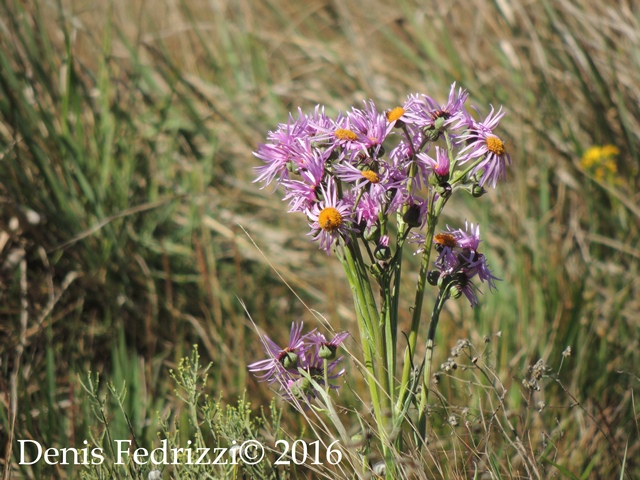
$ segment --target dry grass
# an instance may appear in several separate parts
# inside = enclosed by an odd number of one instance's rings
[[[505,387],[490,390],[494,403],[474,407],[485,412],[504,409],[490,436],[486,422],[476,426],[485,440],[471,445],[472,432],[441,434],[431,465],[450,465],[450,478],[471,476],[474,452],[482,452],[485,471],[508,478],[547,478],[558,473],[541,455],[580,478],[618,477],[624,452],[630,479],[637,471],[638,435],[634,394],[638,387],[640,216],[638,185],[640,114],[640,29],[637,5],[626,2],[434,2],[365,0],[290,2],[282,0],[115,2],[9,2],[0,9],[0,44],[4,53],[0,106],[0,160],[2,299],[2,342],[3,438],[35,434],[19,401],[55,415],[82,415],[59,402],[72,396],[73,373],[90,367],[113,371],[120,346],[140,362],[144,385],[159,396],[169,389],[161,372],[180,358],[193,340],[201,342],[216,365],[213,383],[232,398],[248,384],[261,404],[271,395],[245,377],[245,364],[255,359],[256,343],[237,298],[244,300],[257,323],[275,336],[297,318],[313,319],[273,272],[272,267],[311,305],[341,329],[353,327],[350,298],[337,263],[306,242],[304,218],[284,215],[284,204],[252,183],[253,149],[292,110],[323,103],[331,113],[372,98],[383,108],[397,105],[411,92],[425,92],[442,99],[454,79],[469,90],[475,103],[500,102],[510,111],[505,127],[514,164],[506,186],[474,204],[457,203],[447,222],[471,219],[482,223],[486,254],[504,281],[495,297],[484,296],[478,312],[450,302],[436,352],[443,362],[457,338],[468,337],[475,346],[499,330],[503,335],[487,352],[490,370]],[[580,167],[580,157],[591,146],[612,143],[619,148],[617,181],[607,182]],[[556,369],[568,344],[575,353],[538,393],[521,389],[528,367],[541,358]],[[484,391],[484,379],[441,384],[442,410],[459,416],[471,384]],[[520,446],[513,443],[509,422],[519,431]],[[29,212],[36,212],[42,220],[30,223]],[[121,373],[132,382],[134,368]]]

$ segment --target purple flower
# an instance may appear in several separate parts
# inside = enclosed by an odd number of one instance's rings
[[[418,130],[411,134],[411,142],[409,143],[405,137],[399,142],[397,146],[393,148],[389,154],[390,162],[399,169],[407,171],[414,157],[417,152],[418,147],[423,143],[424,135]]]
[[[388,235],[382,235],[379,239],[375,250],[374,251],[374,256],[377,260],[382,261],[388,261],[391,257],[392,252],[389,246],[390,242],[390,239]]]
[[[303,336],[301,334],[304,323],[292,324],[289,344],[286,348],[282,349],[266,336],[262,337],[265,350],[270,358],[253,363],[247,367],[259,380],[271,383],[277,382],[280,387],[280,391],[284,398],[290,401],[304,396],[310,399],[316,396],[309,377],[321,385],[325,383],[324,369],[326,360],[327,379],[332,380],[338,378],[344,374],[346,370],[337,368],[344,357],[336,358],[336,350],[349,335],[347,331],[339,333],[330,341],[315,329]],[[337,385],[329,384],[330,388],[338,389]]]
[[[381,201],[380,195],[376,195],[371,192],[364,192],[361,196],[355,208],[356,220],[359,225],[364,221],[367,228],[371,227],[373,225],[378,221],[380,212],[382,211],[383,205]]]
[[[482,187],[486,182],[494,188],[500,178],[506,178],[506,165],[511,163],[511,159],[506,150],[505,144],[493,131],[498,125],[500,120],[505,114],[500,107],[497,113],[491,106],[491,111],[483,122],[474,122],[466,134],[462,135],[460,139],[466,141],[467,145],[460,153],[462,158],[460,163],[480,159],[470,174],[480,176],[478,183]]]
[[[495,289],[495,280],[500,280],[492,274],[486,262],[485,256],[477,251],[480,243],[480,232],[479,225],[470,224],[465,222],[465,230],[459,229],[454,230],[448,227],[449,231],[434,235],[434,243],[439,254],[438,258],[435,262],[435,267],[440,273],[440,279],[448,278],[456,289],[467,297],[472,307],[476,306],[478,301],[476,292],[480,292],[478,288],[471,280],[477,276],[482,283],[486,282],[491,290]]]
[[[260,144],[253,154],[265,163],[257,168],[257,181],[267,185],[274,182],[283,187],[290,212],[305,212],[311,229],[309,234],[328,254],[337,241],[342,245],[349,241],[351,232],[361,231],[364,242],[375,242],[379,231],[394,214],[402,214],[404,222],[413,228],[424,227],[430,202],[445,200],[457,190],[467,190],[476,198],[486,193],[485,184],[495,187],[499,179],[504,178],[511,160],[504,143],[494,132],[505,113],[492,109],[483,121],[476,121],[465,106],[469,93],[452,83],[447,101],[441,105],[428,95],[419,94],[409,95],[404,105],[381,113],[372,100],[364,101],[364,108],[354,108],[333,118],[327,116],[320,105],[307,115],[298,108],[297,115],[290,114],[287,122],[268,134],[266,143]],[[459,239],[462,243],[448,254],[466,257],[465,273],[474,275],[493,286],[494,278],[480,259],[484,258],[473,248],[465,246],[466,239]],[[400,136],[387,152],[385,143],[391,134]],[[435,142],[446,134],[446,149],[442,140],[436,147]]]
[[[336,350],[350,334],[346,331],[336,334],[331,341],[328,341],[324,335],[316,330],[308,334],[306,339],[315,349],[318,357],[322,359],[333,360],[336,358]]]
[[[465,230],[459,229],[453,230],[447,225],[449,232],[455,239],[458,247],[475,251],[477,250],[480,243],[480,229],[479,224],[474,225],[473,223],[470,224],[465,221]]]
[[[450,163],[448,154],[446,150],[436,146],[436,159],[433,158],[425,153],[420,153],[416,156],[422,171],[423,165],[427,172],[435,174],[439,181],[445,182],[449,180],[450,167]]]
[[[381,179],[381,175],[377,172],[368,168],[361,170],[349,163],[336,165],[334,171],[337,177],[345,182],[354,184],[355,189],[359,190],[363,185],[380,183]]]
[[[373,101],[369,101],[368,105],[365,101],[365,109],[361,110],[353,108],[349,115],[350,123],[353,129],[363,140],[363,145],[365,148],[365,155],[377,158],[381,151],[382,144],[393,128],[393,124],[389,123],[385,114],[377,111]]]
[[[332,179],[328,179],[326,188],[321,187],[323,199],[315,204],[306,212],[310,222],[311,231],[309,234],[315,240],[320,241],[320,248],[325,250],[329,255],[332,244],[340,238],[342,238],[348,241],[348,233],[355,230],[352,226],[354,218],[353,209],[353,204],[344,200],[339,200],[336,192],[336,188]]]
[[[413,254],[416,255],[423,253],[425,248],[424,244],[426,239],[425,235],[412,231],[408,238],[408,243],[413,244],[418,244],[419,246]]]
[[[346,157],[351,158],[353,152],[363,152],[363,156],[366,156],[366,148],[367,140],[364,135],[356,131],[352,125],[350,116],[340,113],[336,119],[322,124],[314,125],[316,132],[312,137],[312,141],[322,146],[329,152],[338,151],[338,158]]]
[[[287,347],[281,348],[266,335],[262,337],[263,344],[265,351],[269,356],[269,358],[248,365],[248,370],[253,373],[257,377],[259,381],[266,381],[270,383],[278,381],[281,385],[286,384],[291,377],[297,372],[297,367],[306,363],[307,353],[307,347],[301,335],[303,327],[303,322],[296,324],[292,322],[290,339]]]
[[[470,280],[477,275],[481,282],[486,282],[489,286],[490,290],[496,289],[495,280],[500,280],[492,274],[486,262],[486,257],[477,251],[480,243],[480,229],[479,224],[475,225],[472,223],[465,222],[465,230],[458,229],[449,231],[457,241],[458,247],[461,251],[459,255],[459,259],[461,263],[465,263],[464,268],[465,273]]]
[[[252,153],[266,164],[255,168],[258,175],[253,182],[264,182],[265,186],[269,185],[274,179],[282,180],[288,178],[288,164],[296,157],[300,147],[299,141],[308,139],[308,118],[300,112],[298,120],[294,120],[290,114],[288,124],[280,124],[275,132],[269,132],[267,138],[270,143],[263,144],[259,144],[257,151]]]
[[[324,178],[327,153],[315,149],[302,154],[296,162],[299,166],[298,172],[302,180],[284,180],[282,183],[287,193],[282,200],[289,200],[289,211],[305,211],[311,207],[317,200],[317,194]]]
[[[405,115],[401,118],[406,123],[424,129],[432,129],[438,133],[449,128],[449,126],[459,121],[459,116],[464,110],[464,105],[468,97],[468,93],[460,87],[456,93],[455,88],[456,86],[455,81],[451,86],[448,101],[444,104],[440,105],[433,99],[426,95],[410,95],[404,107]]]
[[[327,341],[326,337],[321,333],[315,330],[305,336],[309,354],[306,363],[300,368],[314,380],[321,385],[325,386],[325,378],[324,374],[325,360],[327,363],[327,380],[329,380],[329,387],[337,390],[339,386],[332,384],[330,381],[340,377],[345,374],[345,368],[339,369],[339,366],[344,357],[342,356],[336,358],[336,353],[337,349],[344,341],[349,336],[349,332],[342,332],[337,334],[331,341]],[[315,392],[311,390],[304,393],[308,396],[315,397]]]

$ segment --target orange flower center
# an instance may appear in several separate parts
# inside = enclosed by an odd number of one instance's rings
[[[370,182],[374,184],[379,183],[379,177],[376,172],[375,172],[371,170],[363,170],[360,174]]]
[[[339,129],[335,131],[335,135],[337,139],[344,140],[354,141],[358,138],[356,134],[352,131],[348,129]]]
[[[506,151],[504,143],[496,136],[490,136],[486,138],[486,143],[488,150],[499,156],[505,155]]]
[[[457,242],[454,236],[448,233],[439,233],[434,236],[434,242],[437,244],[448,247],[453,248],[457,246]]]
[[[330,207],[325,207],[320,213],[318,218],[318,222],[322,230],[332,233],[336,231],[342,224],[342,216],[336,208]]]
[[[390,123],[397,120],[404,115],[405,111],[402,107],[396,107],[389,111],[388,111],[386,116],[389,123]]]

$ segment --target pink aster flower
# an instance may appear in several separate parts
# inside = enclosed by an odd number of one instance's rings
[[[446,150],[437,146],[435,147],[436,153],[436,157],[435,159],[425,153],[421,153],[417,155],[417,159],[418,163],[421,168],[421,171],[425,172],[425,178],[430,173],[434,173],[436,176],[439,182],[446,182],[449,180],[450,166],[449,156]]]
[[[299,111],[299,117],[296,121],[290,114],[288,123],[279,125],[277,130],[268,134],[267,138],[269,143],[259,144],[257,151],[252,153],[266,164],[255,168],[258,177],[253,182],[264,182],[263,188],[268,185],[276,178],[279,180],[288,178],[288,173],[289,163],[296,158],[301,147],[300,140],[306,140],[308,137],[308,119]]]
[[[460,113],[464,111],[464,105],[468,97],[466,90],[459,88],[457,93],[455,89],[456,85],[455,82],[451,86],[448,101],[441,105],[427,95],[410,95],[404,107],[406,113],[402,118],[405,123],[419,127],[421,129],[432,129],[438,132],[448,129],[453,124],[457,123]]]
[[[327,123],[315,125],[316,131],[312,138],[313,142],[324,145],[322,146],[330,152],[337,151],[339,158],[347,157],[352,158],[352,152],[362,152],[366,156],[366,148],[367,141],[366,137],[352,126],[350,116],[340,113],[336,119]]]
[[[336,353],[338,348],[344,341],[349,336],[349,332],[342,332],[337,334],[332,340],[328,341],[324,335],[316,330],[315,330],[304,336],[307,345],[309,354],[305,364],[300,368],[306,373],[315,381],[320,385],[325,386],[325,377],[324,372],[326,360],[328,387],[336,390],[340,387],[330,381],[343,376],[346,370],[343,368],[339,368],[344,356],[337,357]],[[303,394],[309,399],[317,396],[316,392],[309,383],[302,380],[297,383],[290,393],[299,395]],[[295,390],[295,387],[302,387],[302,389]]]
[[[473,122],[472,127],[459,138],[468,144],[460,153],[462,163],[472,160],[479,160],[470,174],[479,176],[479,185],[490,184],[494,189],[499,178],[506,179],[506,165],[511,163],[511,159],[506,150],[505,143],[492,131],[498,126],[500,119],[507,113],[502,111],[502,106],[496,113],[491,106],[491,111],[483,122]]]
[[[374,170],[368,168],[360,169],[357,168],[350,163],[343,163],[335,166],[334,171],[337,177],[343,181],[354,185],[354,188],[358,190],[365,185],[381,183],[381,175]]]
[[[326,188],[321,186],[323,200],[316,203],[306,212],[309,219],[311,231],[309,234],[315,240],[320,241],[320,248],[325,250],[329,255],[332,244],[342,237],[347,242],[349,232],[356,230],[352,227],[354,220],[353,207],[353,203],[345,199],[338,199],[335,185],[333,180],[329,177]]]
[[[424,252],[425,246],[425,242],[426,238],[425,235],[412,231],[409,235],[408,239],[408,243],[415,244],[419,245],[419,246],[414,253],[414,255],[418,255]]]
[[[353,108],[349,114],[349,118],[352,128],[363,140],[364,152],[367,157],[377,158],[383,153],[382,144],[393,128],[393,124],[390,124],[385,114],[378,112],[373,101],[369,100],[368,105],[365,101],[365,109],[363,110]]]
[[[297,173],[301,176],[301,180],[283,180],[282,184],[285,187],[286,193],[283,199],[289,201],[289,212],[300,211],[305,211],[311,207],[317,200],[317,194],[325,175],[325,167],[328,155],[328,152],[314,149],[306,153],[302,153],[295,163],[299,166]]]
[[[380,195],[376,195],[371,192],[364,192],[361,196],[355,208],[356,222],[361,225],[364,221],[365,228],[369,228],[375,224],[379,218],[379,214],[383,208]]]
[[[480,243],[480,228],[479,224],[474,225],[473,223],[469,223],[465,220],[465,230],[459,229],[451,229],[447,224],[447,228],[456,241],[458,247],[475,251],[477,251]]]
[[[351,335],[346,331],[336,334],[330,341],[321,333],[315,330],[306,335],[306,339],[309,344],[315,348],[318,354],[318,357],[329,360],[335,360],[337,348]]]
[[[345,373],[345,369],[339,369],[339,365],[344,357],[337,357],[336,353],[337,349],[349,335],[346,331],[339,333],[330,341],[316,329],[302,336],[303,322],[292,324],[290,339],[287,347],[281,348],[266,336],[262,337],[264,348],[270,358],[250,364],[248,368],[259,380],[278,384],[281,395],[287,400],[292,402],[294,398],[314,398],[316,394],[309,377],[319,384],[324,386],[325,380],[324,368],[327,360],[327,374],[326,378],[330,381],[340,377]],[[329,381],[329,387],[335,389],[340,388]]]
[[[399,169],[407,170],[415,155],[415,154],[419,153],[418,149],[424,142],[424,136],[418,128],[415,132],[411,132],[411,144],[405,137],[393,148],[389,154],[390,162]],[[429,149],[428,144],[423,146]]]
[[[465,295],[473,308],[478,302],[477,293],[481,290],[471,281],[477,276],[482,283],[486,282],[491,290],[495,289],[495,281],[499,279],[492,274],[486,262],[485,256],[477,251],[480,243],[480,232],[479,225],[465,223],[465,230],[459,229],[454,230],[448,227],[448,232],[444,232],[434,236],[434,243],[439,256],[435,263],[435,267],[440,273],[440,279],[449,278],[461,294]]]
[[[248,365],[248,370],[253,373],[257,377],[259,381],[267,381],[269,384],[277,381],[284,386],[297,371],[298,366],[305,363],[307,354],[307,348],[301,334],[303,327],[303,322],[296,324],[292,322],[290,339],[287,347],[281,348],[266,335],[262,337],[263,347],[269,358]]]
[[[465,222],[465,229],[449,230],[457,242],[458,247],[461,249],[460,258],[461,263],[465,263],[464,268],[465,272],[469,279],[473,278],[477,275],[481,282],[486,282],[491,290],[496,289],[495,280],[500,280],[492,274],[486,262],[486,257],[477,251],[480,243],[480,229],[479,224],[476,224]]]
[[[305,116],[307,121],[305,125],[305,129],[309,137],[313,137],[318,134],[318,132],[330,127],[333,121],[329,116],[325,114],[323,106],[317,105],[312,113]],[[303,114],[299,108],[299,115],[302,116]]]

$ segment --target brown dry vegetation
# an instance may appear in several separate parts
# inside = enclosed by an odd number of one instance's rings
[[[488,373],[501,381],[489,388],[480,373],[458,373],[440,384],[442,419],[461,412],[471,398],[485,397],[487,411],[501,410],[502,419],[449,433],[442,425],[425,468],[433,476],[472,478],[474,460],[489,478],[550,478],[571,472],[579,478],[618,478],[624,461],[630,478],[638,474],[639,435],[634,394],[638,392],[640,306],[639,259],[640,8],[635,2],[413,1],[205,1],[8,2],[0,6],[0,112],[0,282],[0,355],[3,419],[0,439],[39,438],[64,443],[55,431],[63,429],[67,440],[87,427],[74,376],[91,368],[116,381],[134,382],[132,417],[144,418],[167,397],[166,409],[180,408],[166,373],[197,341],[213,365],[209,388],[232,399],[248,387],[256,408],[272,395],[244,373],[246,364],[259,358],[259,345],[241,302],[259,327],[273,337],[286,333],[291,320],[315,318],[285,284],[339,329],[354,330],[350,299],[338,262],[307,242],[305,219],[287,214],[280,199],[252,183],[253,149],[292,110],[323,104],[332,113],[373,98],[380,108],[394,107],[415,91],[444,99],[453,80],[469,90],[473,105],[503,105],[510,113],[502,125],[514,163],[505,185],[476,202],[458,202],[448,212],[447,223],[481,222],[485,253],[503,281],[495,295],[485,293],[476,312],[451,301],[442,324],[436,356],[443,362],[458,338],[470,338]],[[620,151],[615,180],[600,179],[580,166],[580,157],[592,145],[614,144]],[[520,384],[540,357],[560,373],[544,377],[541,391],[529,391]],[[515,442],[508,425],[514,425],[522,444]],[[363,380],[353,371],[355,391]],[[561,360],[569,344],[573,355]]]

